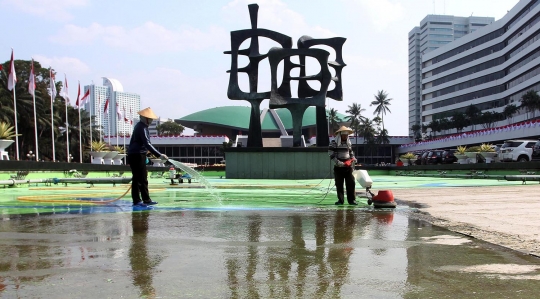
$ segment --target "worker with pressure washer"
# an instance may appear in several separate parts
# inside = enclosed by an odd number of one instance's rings
[[[340,205],[344,204],[344,197],[345,197],[343,184],[345,181],[347,201],[351,205],[357,205],[355,198],[355,179],[353,175],[353,171],[357,160],[354,156],[351,143],[348,136],[353,133],[352,129],[343,126],[335,132],[335,137],[330,144],[328,153],[334,164],[334,171],[335,183],[338,200],[335,204]]]
[[[132,187],[131,192],[134,207],[146,207],[149,205],[154,205],[158,203],[154,201],[150,197],[148,189],[148,184],[146,164],[146,157],[148,150],[150,152],[164,161],[168,160],[167,156],[161,153],[151,144],[149,134],[148,127],[154,120],[158,118],[152,110],[148,107],[138,112],[141,121],[136,124],[132,133],[127,156],[128,162],[132,171]]]

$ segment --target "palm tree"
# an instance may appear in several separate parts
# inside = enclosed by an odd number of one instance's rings
[[[338,113],[336,109],[332,108],[328,111],[327,110],[328,115],[328,119],[330,123],[330,126],[329,131],[332,131],[328,134],[330,135],[334,135],[332,134],[339,129],[339,122],[340,124],[343,120],[338,116]]]
[[[471,130],[472,132],[475,128],[474,126],[477,122],[477,120],[480,115],[481,111],[475,106],[471,104],[471,105],[468,106],[465,112],[465,116],[466,115],[470,125],[471,125]]]
[[[375,96],[375,101],[371,102],[370,106],[376,106],[375,111],[374,109],[374,114],[381,117],[382,123],[382,127],[384,130],[384,115],[388,112],[392,113],[391,112],[388,106],[392,104],[389,102],[393,99],[389,98],[388,99],[388,95],[384,90],[380,90]]]
[[[432,136],[434,137],[436,136],[436,132],[440,132],[441,130],[441,125],[439,120],[435,119],[433,120],[426,126],[430,128],[432,132]]]
[[[357,142],[360,120],[360,119],[364,117],[360,114],[366,110],[362,108],[361,109],[361,104],[353,103],[352,105],[348,106],[348,110],[344,111],[349,114],[347,115],[345,119],[346,121],[350,122],[350,127],[354,130],[355,134],[356,152],[358,152],[358,142]]]
[[[454,112],[451,118],[452,127],[456,129],[458,133],[462,132],[463,128],[466,127],[468,122],[467,119],[463,113],[455,112]]]
[[[374,119],[364,118],[361,121],[359,128],[359,131],[361,135],[364,139],[364,163],[365,161],[365,157],[367,153],[368,148],[372,149],[372,147],[375,143],[375,138],[376,132],[375,125],[376,127],[375,121]]]
[[[504,108],[503,113],[504,118],[508,120],[508,124],[510,124],[511,120],[513,123],[513,116],[519,111],[519,107],[518,107],[513,104],[509,104]]]
[[[524,94],[520,100],[521,102],[521,107],[525,108],[527,112],[527,114],[531,111],[534,119],[535,116],[535,112],[540,106],[540,97],[537,93],[537,92],[533,90],[529,90],[528,92]],[[529,119],[528,114],[527,116]]]
[[[452,124],[450,120],[446,118],[441,118],[439,121],[439,125],[441,129],[441,130],[445,131],[445,134],[449,133],[448,132],[446,132],[452,128]]]
[[[412,126],[411,129],[413,132],[413,136],[414,134],[415,141],[420,141],[422,139],[421,132],[422,127],[418,124],[416,124]]]

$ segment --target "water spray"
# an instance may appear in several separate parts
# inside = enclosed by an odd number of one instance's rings
[[[220,193],[216,191],[206,179],[195,170],[192,168],[178,161],[171,159],[166,160],[176,167],[195,178],[197,178],[201,183],[213,197],[221,202],[223,199]]]

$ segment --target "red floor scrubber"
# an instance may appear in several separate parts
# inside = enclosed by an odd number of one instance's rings
[[[354,170],[353,175],[357,181],[366,191],[366,196],[368,196],[368,205],[373,204],[374,208],[396,208],[397,204],[394,200],[393,192],[389,190],[380,190],[377,195],[373,194],[370,190],[373,184],[373,182],[366,170]]]

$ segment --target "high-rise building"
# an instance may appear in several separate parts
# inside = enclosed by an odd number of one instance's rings
[[[521,97],[529,90],[540,91],[540,4],[540,0],[521,0],[501,19],[443,47],[430,51],[422,56],[421,81],[422,88],[421,97],[421,115],[423,124],[428,124],[432,121],[450,117],[456,114],[463,114],[471,104],[482,112],[502,113],[507,105],[512,104],[519,107]],[[513,120],[517,122],[527,119],[527,109],[519,109]],[[491,124],[495,126],[505,125],[507,120],[501,120]]]
[[[413,132],[411,129],[413,125],[421,125],[421,91],[422,93],[421,62],[422,56],[449,43],[477,30],[477,29],[494,22],[494,18],[490,17],[460,17],[445,15],[427,15],[420,23],[420,27],[415,27],[408,33],[409,41],[409,135],[412,136]]]
[[[88,85],[83,88],[85,92],[90,88],[90,95],[89,100],[85,103],[83,108],[90,112],[94,120],[94,125],[99,128],[101,127],[103,136],[117,136],[131,135],[133,127],[139,119],[137,112],[140,111],[140,95],[128,92],[124,92],[122,84],[118,80],[103,77],[103,86]],[[104,107],[108,99],[108,106],[107,113],[104,112]]]

